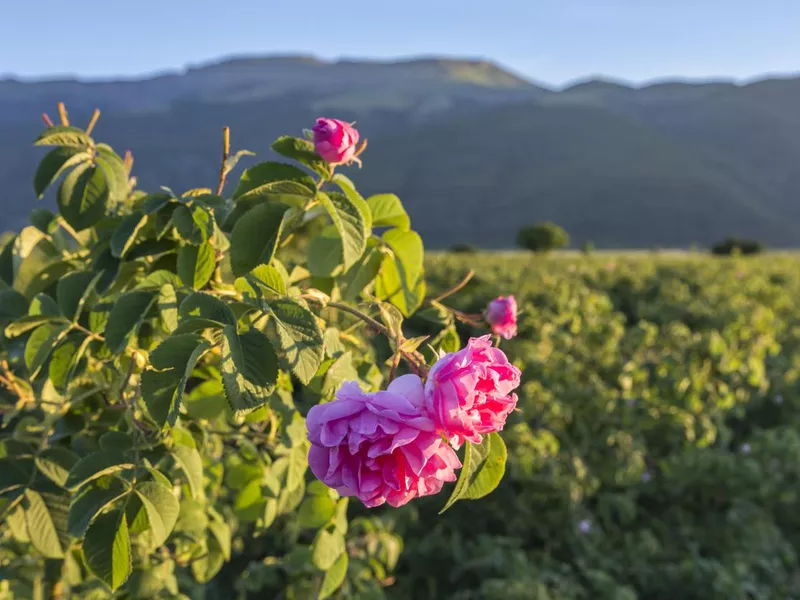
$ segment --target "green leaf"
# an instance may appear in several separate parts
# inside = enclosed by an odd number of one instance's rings
[[[177,499],[169,489],[156,482],[147,482],[136,485],[135,492],[142,502],[147,514],[153,538],[153,546],[157,547],[164,544],[174,528],[177,521],[180,507]]]
[[[342,297],[346,302],[353,302],[357,300],[362,292],[377,276],[380,270],[383,260],[383,254],[375,247],[367,250],[363,256],[345,273],[340,277],[340,286],[343,288]]]
[[[68,513],[67,524],[68,530],[71,535],[78,538],[83,537],[95,517],[116,501],[126,495],[129,491],[122,481],[115,477],[105,477],[92,482],[81,489],[80,493],[72,500]]]
[[[391,247],[394,254],[396,263],[400,272],[402,281],[408,284],[409,288],[413,288],[422,273],[423,265],[423,244],[419,235],[413,231],[404,231],[396,228],[385,232],[381,238]]]
[[[168,333],[174,332],[178,325],[178,301],[175,286],[167,282],[159,288],[159,290],[157,302],[163,328]]]
[[[105,216],[109,198],[109,189],[104,172],[99,168],[84,163],[72,170],[61,183],[56,197],[61,214],[70,226],[78,232],[93,226]]]
[[[34,466],[34,461],[29,459],[5,459],[0,459],[0,494],[23,487],[26,487],[29,483],[33,474]]]
[[[66,318],[74,322],[77,321],[86,302],[93,291],[101,275],[86,271],[69,273],[60,279],[57,285],[57,300],[60,311]]]
[[[341,238],[335,235],[330,235],[327,231],[314,237],[309,244],[308,249],[308,261],[307,266],[312,275],[316,277],[329,277],[334,276],[341,267],[342,259],[343,247]]]
[[[62,323],[47,323],[37,328],[30,336],[26,343],[24,353],[24,358],[26,366],[31,373],[31,378],[36,378],[41,368],[53,350],[67,334],[70,328]]]
[[[172,221],[179,236],[186,242],[193,245],[199,245],[209,240],[214,231],[214,220],[213,216],[209,210],[202,206],[194,205],[190,207],[185,205],[181,205],[176,208],[172,214]]]
[[[227,523],[220,519],[215,518],[209,521],[208,528],[209,530],[217,541],[224,559],[229,561],[231,557],[231,528]]]
[[[67,327],[68,323],[62,316],[40,315],[32,315],[30,316],[25,316],[9,324],[4,331],[5,336],[9,338],[17,337],[44,324],[50,323],[53,324],[60,324]],[[4,299],[0,296],[0,300]]]
[[[83,131],[77,128],[69,126],[54,126],[46,129],[34,142],[34,146],[66,146],[78,148],[87,148],[94,145],[92,139]]]
[[[119,258],[124,258],[126,254],[136,241],[137,235],[147,223],[147,217],[142,211],[137,211],[124,217],[114,231],[110,240],[110,248],[112,256]]]
[[[331,567],[327,570],[319,593],[318,600],[324,600],[332,596],[343,583],[347,574],[349,558],[346,552],[340,555]]]
[[[257,198],[269,200],[280,195],[282,201],[286,201],[301,206],[316,195],[317,191],[316,185],[313,179],[303,171],[291,165],[273,162],[264,162],[245,170],[232,197],[234,200],[241,201]]]
[[[404,232],[397,229],[392,229],[384,234],[383,239],[392,247],[392,256],[385,256],[376,283],[376,294],[379,299],[387,300],[399,308],[405,316],[410,316],[421,304],[424,299],[425,291],[424,280],[422,276],[422,268],[423,250],[421,238],[414,231]]]
[[[269,264],[273,257],[280,239],[286,213],[288,207],[282,203],[266,202],[257,205],[236,222],[231,235],[230,262],[233,274],[238,277],[246,274],[261,264]]]
[[[317,495],[307,497],[301,504],[298,511],[298,524],[302,527],[309,529],[317,529],[325,525],[334,516],[335,510],[335,502],[327,495]]]
[[[329,179],[331,175],[331,166],[325,161],[315,152],[313,143],[307,140],[295,137],[287,136],[281,136],[270,146],[274,151],[281,155],[299,162],[305,165],[318,174],[324,179]]]
[[[373,227],[395,227],[403,231],[408,231],[410,228],[410,220],[399,198],[393,194],[380,194],[369,197],[366,201],[371,211],[373,223]]]
[[[116,204],[121,204],[126,200],[130,192],[130,180],[128,172],[122,159],[115,153],[111,147],[104,144],[98,144],[95,156],[95,161],[100,169],[103,171],[109,188],[109,196],[111,201]]]
[[[99,516],[89,528],[83,541],[83,551],[86,563],[93,574],[103,581],[113,590],[118,589],[128,578],[132,569],[130,540],[127,521],[124,511],[115,510]]]
[[[247,156],[250,157],[257,155],[249,150],[243,150],[238,151],[232,155],[227,158],[224,165],[224,170],[225,174],[230,173],[236,166],[241,159],[242,158]]]
[[[60,316],[61,313],[57,303],[49,296],[42,293],[37,293],[30,304],[28,314],[32,316],[35,315],[39,315]]]
[[[361,195],[358,193],[354,184],[349,178],[340,173],[333,175],[332,180],[342,191],[347,197],[356,207],[360,212],[365,223],[366,235],[370,237],[373,222],[372,213],[369,206]]]
[[[365,220],[359,208],[346,195],[335,193],[319,193],[318,198],[328,213],[342,241],[342,257],[345,270],[349,269],[361,256],[366,248],[366,243],[368,235]]]
[[[207,380],[193,388],[189,395],[184,397],[185,406],[189,415],[194,419],[213,419],[219,416],[225,412],[227,408],[227,404],[223,387],[221,381],[213,380]]]
[[[71,469],[64,485],[67,489],[75,490],[86,483],[102,476],[107,475],[136,467],[131,460],[124,454],[120,452],[112,452],[104,451],[94,453],[87,456],[78,461]]]
[[[38,165],[34,178],[34,189],[37,199],[41,199],[46,189],[56,181],[65,171],[74,166],[83,162],[87,162],[91,160],[91,154],[76,147],[57,147],[49,152]]]
[[[178,252],[177,263],[177,271],[180,278],[185,285],[194,289],[200,289],[206,285],[211,278],[216,267],[216,252],[209,242],[205,242],[199,246],[181,246]]]
[[[78,455],[68,449],[60,447],[52,447],[44,450],[36,456],[35,461],[36,465],[41,472],[57,485],[61,487],[65,485],[69,472],[79,459]]]
[[[47,209],[41,208],[34,208],[30,214],[30,220],[31,224],[44,233],[49,235],[54,230],[56,215]]]
[[[192,495],[195,500],[202,500],[205,496],[203,481],[203,472],[202,459],[196,448],[192,448],[188,446],[176,444],[172,450],[172,455],[179,467],[183,470],[186,475]]]
[[[107,452],[116,452],[132,450],[134,447],[134,443],[132,437],[126,433],[118,431],[108,431],[100,437],[99,442],[101,449]]]
[[[295,301],[288,298],[272,300],[269,306],[278,335],[281,348],[284,353],[283,357],[289,368],[303,384],[307,385],[316,373],[323,359],[324,354],[323,337],[315,316],[306,308]]]
[[[180,305],[179,310],[179,315],[181,322],[191,318],[198,318],[208,322],[210,327],[223,327],[226,325],[236,325],[237,320],[233,312],[228,305],[220,299],[212,295],[200,292],[194,292],[187,297]]]
[[[288,284],[286,275],[277,268],[270,265],[259,265],[246,277],[237,279],[236,284],[236,289],[242,293],[247,292],[256,297],[260,297],[255,288],[251,284],[263,285],[275,293],[286,296]]]
[[[504,474],[507,457],[507,452],[505,444],[499,434],[492,433],[484,437],[482,444],[473,444],[466,441],[465,456],[461,472],[455,487],[448,501],[439,514],[444,512],[460,499],[478,499],[487,495],[498,486]]]
[[[75,337],[84,336],[80,344],[77,344],[75,339],[68,339],[62,343],[53,351],[48,370],[48,374],[50,379],[57,390],[62,392],[66,390],[74,375],[92,340],[93,339],[79,332]]]
[[[237,518],[245,522],[254,522],[262,518],[267,500],[262,491],[261,483],[259,479],[254,479],[247,484],[235,497],[233,508]]]
[[[25,518],[31,542],[35,549],[46,558],[58,559],[64,557],[64,550],[69,542],[66,536],[66,514],[69,501],[68,496],[34,491],[28,488],[25,492]]]
[[[268,338],[258,330],[251,329],[239,334],[234,325],[228,325],[223,329],[221,374],[226,396],[232,409],[238,411],[253,409],[265,404],[274,390],[278,373],[278,361],[277,356]]]
[[[114,303],[109,315],[105,330],[105,341],[107,346],[112,353],[119,354],[125,349],[132,335],[137,333],[157,297],[154,292],[137,290],[122,295]]]
[[[141,382],[144,401],[152,418],[163,428],[166,424],[174,425],[180,409],[181,401],[188,379],[203,353],[209,349],[210,345],[208,341],[196,335],[190,334],[181,334],[165,339],[150,355],[151,366],[142,373]]]
[[[211,536],[206,539],[206,551],[197,558],[192,560],[191,567],[192,573],[198,583],[204,584],[210,581],[221,569],[225,561],[224,555],[216,538]]]
[[[326,571],[332,567],[336,561],[345,551],[345,543],[344,536],[337,531],[331,532],[326,529],[321,529],[316,536],[312,545],[312,563],[321,570]]]

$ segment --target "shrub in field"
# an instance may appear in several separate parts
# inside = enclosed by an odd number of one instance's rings
[[[758,254],[764,250],[764,245],[760,242],[754,240],[750,240],[737,238],[726,238],[726,239],[712,246],[711,250],[712,254],[719,255],[735,255],[733,254],[749,255]]]
[[[546,222],[524,227],[521,229],[517,237],[517,245],[523,248],[536,252],[546,252],[569,246],[569,237],[566,231],[554,223]]]
[[[449,365],[459,347],[452,312],[438,299],[426,301],[422,243],[397,196],[386,193],[364,199],[337,166],[358,162],[366,144],[350,124],[321,118],[305,138],[280,137],[271,148],[289,162],[262,162],[245,169],[235,186],[226,188],[226,180],[248,151],[231,152],[227,129],[215,189],[136,191],[130,161],[91,136],[96,119],[84,130],[71,126],[61,105],[61,125],[49,125],[34,143],[51,148],[38,167],[33,185],[38,196],[57,184],[58,214],[35,209],[30,227],[4,239],[0,256],[0,485],[2,592],[18,598],[188,598],[281,597],[285,598],[382,597],[402,542],[370,512],[356,506],[401,505],[455,483],[447,503],[488,495],[504,475],[506,450],[498,433],[515,404],[519,372],[486,337],[468,381],[445,365],[432,367],[448,379],[425,378],[432,363]],[[404,320],[421,308],[436,312],[444,330],[434,339],[404,337]]]

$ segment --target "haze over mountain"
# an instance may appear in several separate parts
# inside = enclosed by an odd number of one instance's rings
[[[95,106],[104,111],[94,135],[121,152],[130,148],[136,160],[134,170],[142,190],[166,185],[177,191],[214,183],[218,171],[221,128],[231,126],[234,147],[256,151],[259,160],[274,158],[267,147],[278,134],[297,134],[321,114],[354,121],[369,141],[364,170],[346,169],[365,194],[392,190],[402,197],[429,248],[467,242],[484,247],[511,247],[521,225],[540,220],[554,220],[571,232],[574,244],[591,239],[600,247],[684,247],[694,242],[707,245],[729,235],[754,237],[772,246],[795,246],[800,237],[800,78],[767,79],[742,85],[731,82],[668,82],[636,87],[608,80],[587,80],[558,91],[533,83],[488,61],[427,58],[393,62],[346,61],[328,62],[303,55],[231,59],[147,78],[112,81],[34,81],[0,80],[0,189],[3,193],[0,229],[20,228],[35,204],[31,181],[41,151],[30,144],[41,129],[40,113],[54,114],[57,101],[65,101],[75,123],[85,123]]]

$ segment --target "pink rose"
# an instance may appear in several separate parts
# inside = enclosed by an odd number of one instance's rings
[[[466,440],[480,444],[482,434],[501,431],[509,414],[516,407],[517,397],[512,391],[519,386],[521,373],[519,369],[510,363],[502,351],[492,346],[490,335],[479,338],[470,338],[467,347],[458,352],[447,354],[438,360],[431,370],[425,388],[427,408],[438,428],[457,449]]]
[[[344,496],[357,496],[366,507],[379,506],[387,502],[396,508],[415,498],[439,493],[444,483],[456,481],[455,469],[462,467],[458,457],[437,432],[434,422],[424,412],[424,390],[422,381],[415,375],[405,375],[392,382],[384,392],[364,393],[356,382],[346,382],[340,388],[334,401],[312,407],[307,416],[308,438],[312,444],[308,459],[311,470],[318,479]]]
[[[319,118],[312,130],[316,153],[326,161],[332,164],[339,164],[348,162],[353,159],[359,139],[359,132],[348,123],[335,119]]]
[[[502,337],[507,340],[517,336],[517,304],[514,296],[509,296],[505,297],[501,296],[489,303],[485,315],[485,319],[491,327],[493,333]]]

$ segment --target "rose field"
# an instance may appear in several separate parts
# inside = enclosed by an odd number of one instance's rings
[[[734,600],[800,597],[800,396],[799,392],[800,264],[793,253],[719,258],[700,252],[581,253],[428,253],[399,197],[389,192],[363,197],[356,188],[355,166],[370,169],[366,138],[350,123],[325,117],[273,142],[266,157],[232,147],[230,130],[223,130],[219,169],[190,190],[138,190],[134,159],[93,138],[99,111],[84,128],[71,123],[63,103],[33,143],[43,151],[31,190],[31,225],[0,240],[0,599],[336,599]],[[34,204],[51,193],[56,211]]]

